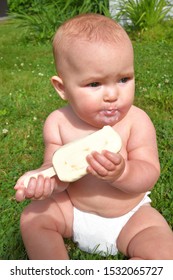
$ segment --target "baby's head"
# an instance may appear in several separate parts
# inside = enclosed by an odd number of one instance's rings
[[[130,39],[125,31],[118,23],[111,19],[107,17],[103,16],[99,14],[82,14],[68,20],[63,24],[59,28],[56,33],[54,37],[53,44],[53,49],[55,64],[58,73],[60,74],[62,70],[63,66],[63,61],[68,55],[71,51],[72,47],[77,46],[79,43],[83,43],[83,47],[87,47],[87,43],[97,42],[100,44],[107,44],[111,45],[119,43],[125,44],[127,43],[131,45]]]
[[[133,103],[134,93],[134,74],[133,51],[132,45],[130,40],[124,29],[111,19],[101,15],[95,14],[84,14],[71,19],[64,23],[58,30],[54,37],[53,46],[55,62],[58,76],[53,76],[51,80],[54,87],[62,99],[67,100],[75,115],[84,122],[96,127],[102,127],[105,125],[113,125],[122,119],[127,113]]]

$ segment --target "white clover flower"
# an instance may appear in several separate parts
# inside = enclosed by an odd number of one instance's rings
[[[158,86],[158,88],[161,88],[161,83],[159,83]]]
[[[169,83],[169,79],[165,79],[165,83],[168,84]]]
[[[8,129],[4,128],[2,131],[3,134],[8,134]]]

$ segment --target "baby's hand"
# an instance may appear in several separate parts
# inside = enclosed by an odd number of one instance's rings
[[[87,161],[89,165],[87,169],[88,173],[90,173],[95,176],[110,183],[112,183],[119,178],[122,174],[125,168],[125,162],[123,158],[120,154],[110,152],[106,150],[105,149],[102,153],[94,152],[87,156]]]
[[[15,196],[17,201],[22,201],[26,198],[27,199],[44,199],[50,196],[57,185],[57,181],[59,179],[55,177],[55,176],[51,178],[47,177],[44,178],[43,175],[39,174],[37,179],[33,177],[33,179],[31,176],[40,171],[40,174],[43,169],[44,168],[41,168],[36,170],[30,171],[26,173],[18,179],[18,180],[14,188],[16,190],[16,194]],[[31,177],[28,183],[27,189],[24,185],[24,182],[25,180],[28,176]]]

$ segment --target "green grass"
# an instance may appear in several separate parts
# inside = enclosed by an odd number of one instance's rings
[[[8,22],[0,22],[0,92],[1,96],[0,109],[0,147],[1,151],[0,158],[0,237],[1,242],[0,251],[0,259],[12,260],[19,259],[28,259],[20,236],[19,225],[20,214],[28,201],[17,203],[14,198],[14,192],[13,187],[18,177],[28,170],[33,169],[38,167],[42,161],[44,146],[43,148],[42,129],[45,119],[50,112],[64,104],[57,96],[50,83],[50,77],[55,74],[51,45],[52,44],[38,45],[27,44],[22,41],[20,29]],[[173,217],[172,213],[173,205],[173,174],[172,170],[173,164],[173,155],[172,151],[173,135],[172,131],[173,125],[172,117],[173,113],[173,73],[172,69],[173,53],[173,40],[170,30],[172,26],[171,21],[165,30],[157,30],[158,37],[151,30],[137,37],[133,43],[135,52],[136,84],[136,98],[135,103],[142,108],[148,113],[155,125],[157,132],[160,159],[162,171],[160,178],[151,194],[153,206],[159,210],[164,216],[173,229]],[[72,259],[104,259],[97,255],[93,254],[87,254],[77,249],[73,243],[68,240],[66,242]],[[115,258],[122,259],[123,255],[119,255]],[[108,256],[107,259],[113,259]]]

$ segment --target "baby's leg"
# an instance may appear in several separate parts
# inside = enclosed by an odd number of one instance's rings
[[[143,206],[132,216],[128,222],[124,227],[120,233],[117,243],[118,249],[123,253],[128,256],[132,259],[145,259],[147,260],[152,259],[158,260],[169,259],[173,260],[173,233],[169,226],[165,220],[160,213],[150,206]]]
[[[68,255],[64,244],[63,237],[72,237],[73,211],[73,207],[68,195],[65,191],[57,194],[53,194],[50,198],[43,200],[34,201],[26,207],[21,216],[21,230],[22,236],[27,253],[30,259],[38,259],[42,260],[46,259],[51,260],[56,259],[68,259]]]

